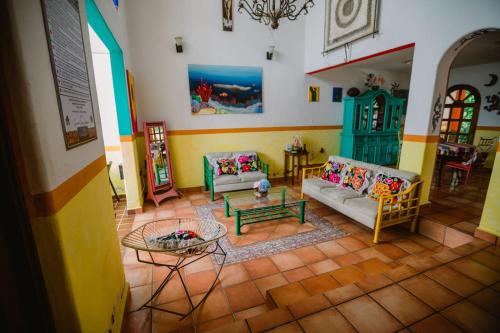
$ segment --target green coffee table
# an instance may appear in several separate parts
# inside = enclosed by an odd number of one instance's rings
[[[298,200],[287,194],[285,187],[276,187],[269,190],[266,197],[258,198],[255,197],[254,190],[238,191],[224,194],[225,217],[235,216],[235,223],[236,235],[241,235],[241,227],[244,225],[292,217],[298,217],[300,225],[304,223],[304,217],[306,200]],[[291,209],[294,208],[298,208],[298,213]]]

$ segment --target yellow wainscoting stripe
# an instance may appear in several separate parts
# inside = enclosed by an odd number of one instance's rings
[[[427,135],[418,135],[408,134],[404,134],[403,139],[403,141],[417,142],[428,143],[432,143],[439,142],[439,136]]]
[[[105,151],[109,152],[114,151],[121,151],[121,146],[105,146]]]
[[[169,135],[190,135],[213,134],[236,133],[266,132],[281,131],[289,131],[312,130],[342,129],[342,125],[312,125],[310,126],[289,126],[267,127],[236,128],[230,128],[208,129],[198,129],[176,130],[167,130]],[[136,136],[142,136],[145,134],[143,132],[139,132]]]
[[[131,134],[133,135],[120,135],[120,141],[123,142],[131,142],[136,138],[136,134]]]
[[[102,169],[106,167],[106,160],[105,155],[102,155],[69,178],[52,191],[36,194],[33,197],[38,217],[39,216],[51,216],[58,212],[68,202],[99,173]]]

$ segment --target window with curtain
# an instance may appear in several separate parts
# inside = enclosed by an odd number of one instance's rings
[[[475,128],[476,128],[480,105],[480,96],[478,91],[474,87],[466,85],[457,85],[449,88],[445,103],[440,131],[440,137],[442,141],[458,143],[465,143],[472,144],[474,137]]]

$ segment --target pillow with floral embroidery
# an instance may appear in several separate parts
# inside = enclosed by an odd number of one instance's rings
[[[384,196],[391,195],[399,193],[407,188],[410,183],[405,179],[399,177],[384,175],[386,174],[378,174],[375,178],[375,183],[371,187],[369,191],[370,192],[369,197],[374,200],[378,200],[380,196]],[[384,203],[387,204],[394,203],[397,201],[397,197],[393,197],[395,198],[385,200]]]
[[[347,170],[342,179],[342,186],[345,188],[351,189],[359,193],[363,193],[363,192],[369,185],[370,171],[364,168],[360,167],[352,166],[347,166]]]
[[[257,155],[253,154],[242,154],[237,156],[238,172],[244,173],[245,172],[249,172],[258,171]]]
[[[341,182],[342,178],[342,173],[346,166],[344,163],[340,163],[332,161],[328,161],[325,167],[321,176],[321,179],[326,180],[333,183],[338,184]]]
[[[230,159],[222,158],[216,160],[216,167],[214,171],[215,171],[218,176],[225,175],[234,175],[238,174],[236,164],[234,159]]]

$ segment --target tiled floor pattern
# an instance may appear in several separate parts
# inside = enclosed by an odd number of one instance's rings
[[[383,244],[375,245],[371,243],[373,232],[313,200],[307,204],[310,208],[321,209],[323,217],[352,235],[343,238],[267,257],[263,257],[242,263],[225,266],[220,277],[220,283],[201,308],[180,323],[178,317],[158,311],[143,310],[134,312],[159,284],[165,273],[164,269],[138,263],[134,251],[122,250],[126,276],[131,288],[125,326],[126,332],[202,332],[222,326],[228,332],[248,332],[249,328],[258,331],[261,320],[248,319],[262,314],[273,313],[270,317],[278,325],[284,326],[276,330],[280,332],[313,332],[325,327],[338,327],[339,331],[352,331],[353,318],[370,318],[369,315],[357,316],[352,313],[360,309],[375,316],[384,315],[398,330],[413,319],[391,314],[390,308],[399,308],[393,304],[398,301],[391,297],[392,293],[402,293],[408,298],[406,287],[398,284],[385,292],[371,295],[372,287],[385,286],[390,277],[371,273],[382,273],[388,267],[401,267],[391,274],[407,274],[411,269],[401,265],[406,264],[421,268],[425,268],[439,259],[425,259],[445,249],[441,244],[417,234],[412,234],[401,228],[393,228],[382,231]],[[322,311],[314,314],[300,317],[290,307],[271,311],[275,306],[267,295],[267,290],[286,285],[289,290],[289,294],[299,298],[317,294],[320,302],[325,303],[320,293],[333,288],[349,293],[348,287],[339,288],[349,283],[355,276],[362,277],[367,281],[361,281],[355,286],[363,291],[363,296],[356,299],[354,303],[344,302],[341,307],[333,307],[332,303]],[[152,219],[176,216],[194,217],[194,206],[208,203],[209,193],[201,192],[186,193],[183,198],[168,200],[157,208],[147,202],[144,213],[133,216],[124,215],[117,210],[117,227],[120,238],[131,230]],[[190,293],[196,301],[207,290],[209,281],[216,276],[212,260],[203,260],[183,270],[183,275],[186,279]],[[178,279],[174,279],[167,289],[159,296],[156,303],[173,310],[187,311],[188,307],[187,299],[183,293]],[[472,278],[467,279],[481,285],[475,293],[488,289],[477,297],[492,297],[491,291],[500,291],[499,284],[486,288],[484,281],[477,281]],[[426,319],[437,325],[443,325],[463,308],[452,308],[446,320],[443,314]],[[471,300],[464,304],[457,302],[457,307],[474,308],[474,312],[468,316],[472,318],[477,315],[485,316],[483,311]],[[444,276],[452,282],[456,282],[459,269],[455,267],[447,267]],[[491,267],[486,269],[474,259],[472,264],[468,261],[462,264],[461,268],[471,266],[483,273],[490,273]],[[446,259],[456,257],[451,253],[446,252],[439,255]],[[500,255],[500,251],[488,249],[488,254]],[[344,267],[343,271],[331,275],[327,273]],[[359,327],[353,326],[359,331],[364,331]],[[481,273],[475,277],[481,279]]]
[[[436,183],[437,171],[435,174],[430,196],[431,206],[421,212],[425,220],[427,220],[456,229],[472,236],[479,223],[488,187],[491,174],[491,169],[483,168],[472,169],[471,176],[467,185],[450,186],[451,172],[447,171],[443,172],[442,179],[440,187],[436,187]]]

